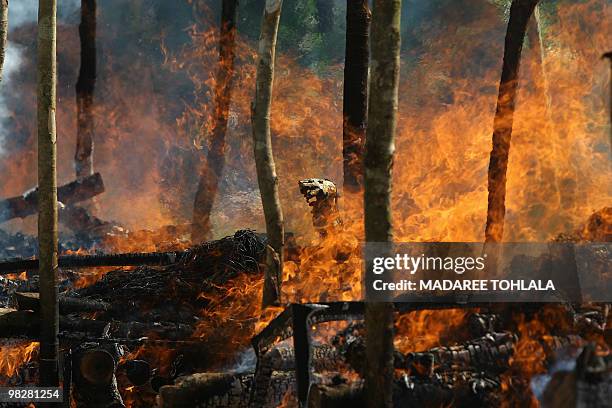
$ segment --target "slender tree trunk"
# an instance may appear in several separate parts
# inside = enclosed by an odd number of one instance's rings
[[[80,54],[81,60],[79,75],[76,85],[77,123],[77,135],[75,159],[75,171],[77,179],[93,175],[94,119],[92,110],[93,104],[93,96],[96,78],[96,0],[81,0],[81,22],[79,26],[79,33],[81,50]]]
[[[534,135],[533,143],[535,147],[534,151],[539,152],[545,149],[553,151],[552,157],[556,157],[557,144],[553,141],[557,133],[553,119],[548,77],[545,62],[545,51],[541,28],[541,20],[538,6],[536,5],[532,17],[529,21],[526,34],[529,41],[530,54],[532,61],[530,73],[536,94],[538,103],[537,108],[545,113],[542,117],[543,125]],[[559,189],[557,177],[557,169],[558,163],[551,159],[549,155],[538,154],[532,166],[537,175],[536,181],[541,188],[533,189],[527,193],[526,199],[523,204],[528,210],[528,214],[533,214],[529,209],[536,207],[544,206],[554,213],[558,214],[559,200]],[[549,233],[550,218],[537,215],[531,215],[529,219],[530,225],[542,235],[542,239],[546,239]]]
[[[2,82],[3,76],[3,71],[5,55],[7,42],[8,26],[8,0],[0,0],[0,82]]]
[[[200,242],[211,239],[211,230],[210,217],[214,201],[216,197],[225,163],[226,136],[231,97],[232,80],[234,72],[235,43],[238,0],[222,0],[222,7],[220,28],[219,57],[219,66],[216,78],[214,102],[215,106],[214,115],[214,121],[210,141],[210,147],[206,162],[201,169],[200,178],[194,204],[193,213],[192,242]],[[200,137],[205,141],[207,129],[202,129]]]
[[[372,70],[370,86],[368,122],[366,142],[364,192],[365,226],[366,242],[392,242],[391,209],[391,182],[398,103],[398,88],[400,64],[400,28],[401,0],[374,0],[371,33],[372,48],[371,63]],[[368,407],[392,407],[393,361],[393,305],[389,303],[367,303],[365,316],[367,341],[366,357],[368,362],[365,376],[366,402]]]
[[[318,24],[318,29],[320,33],[326,34],[332,31],[334,22],[333,19],[333,0],[316,0],[316,4]]]
[[[604,59],[608,59],[610,66],[609,89],[609,97],[608,101],[609,107],[609,111],[610,133],[610,146],[612,149],[612,51],[611,51],[602,55],[603,60]]]
[[[367,123],[367,103],[369,52],[369,30],[371,15],[368,4],[368,0],[347,0],[346,40],[344,76],[343,114],[343,155],[344,177],[344,191],[361,191],[363,184],[363,154]]]
[[[258,181],[265,219],[269,245],[263,295],[263,307],[280,302],[280,285],[282,272],[284,239],[284,226],[282,209],[279,197],[278,184],[272,148],[270,126],[270,114],[274,73],[275,52],[282,0],[266,0],[259,41],[255,99],[252,105],[252,125],[254,152]]]
[[[506,177],[514,114],[518,85],[521,54],[527,26],[538,0],[512,0],[510,15],[505,41],[502,72],[499,89],[496,112],[494,120],[493,145],[491,153],[488,174],[488,205],[485,238],[485,242],[502,242],[505,213]]]
[[[42,386],[58,386],[58,342],[59,312],[57,296],[57,261],[58,242],[56,164],[56,126],[55,122],[56,100],[56,0],[39,0],[38,25],[38,92],[37,96],[38,104],[37,112],[38,134],[38,199],[39,215],[38,222],[40,298],[41,313],[40,360],[40,382]]]

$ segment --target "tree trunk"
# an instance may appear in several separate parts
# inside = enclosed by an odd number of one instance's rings
[[[2,82],[3,76],[3,71],[5,55],[7,42],[8,26],[8,0],[0,0],[0,82]]]
[[[367,123],[367,99],[369,52],[369,30],[371,15],[367,0],[347,0],[346,41],[344,76],[343,115],[343,154],[344,176],[344,191],[361,191],[363,183],[363,154]]]
[[[510,11],[510,16],[506,33],[502,72],[499,89],[496,112],[494,120],[493,145],[491,153],[488,174],[488,202],[487,219],[485,233],[485,242],[502,242],[505,212],[506,177],[515,106],[518,86],[518,77],[520,66],[521,53],[527,26],[538,0],[513,0]]]
[[[371,67],[372,67],[366,144],[364,205],[365,215],[365,234],[366,242],[392,242],[391,217],[391,171],[393,163],[394,144],[398,103],[398,90],[400,59],[400,24],[401,0],[374,0],[371,33],[372,42]],[[393,363],[393,305],[389,303],[367,303],[365,312],[367,343],[366,355],[367,365],[365,380],[367,406],[392,407]]]
[[[333,28],[334,23],[333,2],[332,0],[316,0],[317,17],[318,27],[319,32],[323,34],[327,34],[331,32]]]
[[[252,105],[252,125],[254,152],[259,187],[264,213],[269,246],[267,256],[263,298],[263,307],[279,302],[280,298],[280,287],[283,259],[284,235],[284,223],[278,188],[278,183],[272,149],[270,126],[270,113],[274,72],[275,50],[281,10],[282,0],[266,0],[259,41],[255,99]]]
[[[610,64],[610,68],[609,89],[609,97],[608,102],[609,106],[610,136],[610,146],[612,149],[612,51],[606,53],[601,57],[604,59],[608,59]]]
[[[210,146],[206,162],[201,169],[200,178],[194,204],[193,215],[192,242],[198,243],[212,238],[211,231],[210,216],[219,185],[225,162],[226,134],[231,98],[231,91],[234,68],[235,43],[238,0],[222,0],[222,7],[220,28],[219,57],[219,65],[216,77],[214,102],[215,106],[213,126],[210,141]],[[206,141],[208,129],[202,128],[200,138]]]
[[[37,96],[38,150],[38,204],[39,210],[38,227],[40,278],[41,329],[40,342],[40,385],[45,386],[58,386],[58,340],[59,314],[57,294],[58,216],[56,172],[56,126],[55,122],[56,96],[56,0],[39,0],[38,25],[38,92]]]
[[[93,174],[94,120],[92,109],[93,105],[93,96],[96,78],[96,0],[81,0],[81,22],[79,26],[79,33],[81,49],[81,62],[78,80],[76,86],[77,120],[77,135],[75,159],[75,170],[77,178],[82,178]]]

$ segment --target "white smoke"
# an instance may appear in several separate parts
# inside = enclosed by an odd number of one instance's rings
[[[8,22],[9,28],[7,48],[5,54],[2,83],[0,83],[0,158],[4,153],[3,147],[10,127],[8,124],[10,117],[7,107],[7,97],[15,97],[14,93],[15,91],[11,80],[13,75],[20,69],[23,59],[23,51],[21,46],[11,41],[11,33],[17,28],[27,23],[35,23],[37,20],[38,4],[38,0],[11,0],[9,3],[9,13]],[[80,8],[80,0],[62,0],[58,2],[58,22],[64,23],[73,18]]]
[[[9,31],[11,27],[15,28],[25,23],[37,21],[38,0],[14,0],[9,2]],[[80,8],[80,0],[60,0],[58,3],[58,20],[62,22],[73,16],[75,12]]]

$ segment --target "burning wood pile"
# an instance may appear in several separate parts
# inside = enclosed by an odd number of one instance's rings
[[[274,407],[296,401],[300,406],[323,407],[364,406],[365,343],[364,302],[331,302],[290,304],[251,339],[252,353],[245,348],[256,319],[239,331],[243,345],[224,350],[235,357],[242,355],[244,361],[220,366],[217,353],[227,346],[218,335],[236,336],[228,331],[198,333],[198,326],[207,324],[201,310],[216,310],[238,277],[249,276],[261,283],[266,249],[266,237],[245,229],[225,238],[178,251],[128,254],[61,255],[60,338],[64,364],[63,377],[77,407],[116,407],[155,404],[161,407]],[[536,391],[527,374],[531,364],[542,366],[532,372],[549,378],[537,397],[551,402],[560,398],[557,390],[560,380],[569,390],[564,398],[573,398],[576,403],[603,403],[612,383],[612,362],[595,351],[609,339],[608,305],[595,305],[576,309],[571,305],[462,305],[449,298],[431,304],[395,303],[396,347],[394,353],[395,377],[393,399],[395,406],[496,406],[509,401],[525,405]],[[36,275],[26,280],[5,280],[4,307],[0,312],[0,331],[5,337],[37,340],[40,308]],[[323,239],[342,229],[336,189],[330,180],[308,179],[299,182],[300,191],[312,209],[313,225]],[[572,236],[559,236],[560,240],[600,239],[610,232],[608,209],[593,215],[583,230]],[[132,266],[108,270],[96,281],[81,288],[72,286],[82,267]],[[24,360],[20,367],[13,367],[13,382],[24,383],[36,379],[36,367]],[[12,260],[0,264],[2,272],[37,268],[36,260]],[[414,336],[435,337],[435,342],[412,343]],[[573,369],[554,371],[562,361],[572,361]],[[554,315],[554,325],[547,327],[546,318]],[[431,314],[428,320],[419,319],[418,314]]]

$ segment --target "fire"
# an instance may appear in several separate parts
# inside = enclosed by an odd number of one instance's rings
[[[444,342],[444,336],[456,335],[465,324],[464,319],[469,312],[462,309],[450,309],[448,310],[432,310],[416,311],[401,315],[396,322],[395,348],[404,353],[422,351],[449,343]]]
[[[36,358],[38,352],[39,342],[33,342],[14,340],[12,341],[4,341],[0,346],[0,376],[9,378],[15,375],[20,367],[32,360]]]

